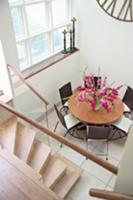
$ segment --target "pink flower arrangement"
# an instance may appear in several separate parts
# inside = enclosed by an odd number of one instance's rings
[[[118,91],[124,86],[122,85],[121,85],[115,88],[111,88],[111,86],[107,86],[107,77],[105,77],[102,81],[102,78],[98,76],[99,77],[95,77],[94,74],[88,75],[90,76],[83,75],[83,78],[84,86],[80,85],[77,88],[78,92],[79,90],[78,100],[82,102],[88,102],[93,110],[97,110],[101,104],[101,106],[103,106],[106,111],[109,112],[111,111],[111,108],[115,99],[118,97]]]

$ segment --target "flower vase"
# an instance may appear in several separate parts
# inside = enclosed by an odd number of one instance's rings
[[[95,111],[99,111],[99,110],[101,106],[100,101],[100,97],[98,96],[96,96],[96,100],[95,104],[96,102],[94,109]]]
[[[100,104],[96,104],[95,109],[94,107],[94,111],[99,111],[100,107]]]

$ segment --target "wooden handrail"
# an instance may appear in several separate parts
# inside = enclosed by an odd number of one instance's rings
[[[100,189],[96,189],[92,188],[91,190],[90,188],[89,194],[90,192],[90,196],[91,196],[104,199],[113,200],[133,200],[133,196],[131,196],[127,194],[120,193],[108,191]]]
[[[60,142],[76,151],[86,157],[86,158],[91,160],[105,168],[111,172],[115,174],[119,173],[118,172],[118,168],[117,167],[102,159],[88,151],[81,147],[69,141],[69,140],[58,134],[45,127],[33,120],[19,112],[15,110],[15,109],[8,105],[2,102],[0,102],[0,106],[4,108],[10,112],[14,114],[25,121],[29,123],[36,128]]]
[[[35,90],[23,77],[21,73],[15,68],[9,64],[7,64],[7,67],[12,70],[17,77],[30,89],[33,93],[39,97],[46,106],[49,104],[48,101],[45,100],[44,97]]]

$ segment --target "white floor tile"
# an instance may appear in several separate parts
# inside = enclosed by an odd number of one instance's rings
[[[122,158],[124,152],[124,148],[126,141],[126,136],[125,138],[116,140],[115,141],[111,141],[109,144],[109,154],[111,155],[120,161]]]
[[[86,172],[83,172],[79,182],[76,185],[70,193],[69,196],[74,200],[92,200],[97,198],[95,198],[90,196],[89,193],[89,189],[92,188],[97,187],[95,188],[100,188],[104,189],[105,186],[104,183],[94,177]]]
[[[121,160],[124,152],[124,148],[126,140],[126,138],[122,138],[124,139],[113,140],[115,141],[110,141],[108,147],[109,151],[108,149],[108,154],[109,156],[107,157],[115,157],[113,158],[119,161]],[[107,147],[106,142],[99,142],[99,145],[97,145],[94,151],[97,155],[99,152],[105,154],[107,151]]]
[[[108,160],[108,162],[118,167],[118,166],[120,162],[120,161],[112,156],[109,155]]]
[[[111,179],[109,180],[108,185],[109,187],[114,188],[115,186],[116,181],[117,177],[116,175],[112,175]]]
[[[85,150],[93,151],[93,150],[95,147],[94,143],[90,143],[89,146],[85,140],[75,138],[70,135],[67,135],[67,139],[68,139],[75,144],[79,145],[77,146],[82,146],[80,147],[87,149]]]
[[[99,147],[101,148],[95,148],[93,151],[94,154],[105,160],[106,160],[106,153],[105,155],[106,151],[104,148],[105,147],[104,144]],[[117,157],[116,159],[116,155],[115,157],[110,154],[110,151],[108,154],[108,162],[116,166],[118,166],[120,162],[120,159],[119,161]]]
[[[49,126],[50,128],[55,127],[55,126],[57,122],[58,120],[59,122],[57,115],[55,111],[53,111],[55,110],[51,111],[48,115]]]
[[[82,165],[81,164],[85,159],[85,157],[73,150],[68,147],[67,147],[63,145],[63,147],[58,150],[58,154],[59,153],[70,160],[78,165]]]
[[[60,144],[61,143],[56,140],[45,134],[40,133],[36,136],[38,140],[44,143],[50,147],[51,147],[51,149],[55,152],[59,149],[60,145]]]
[[[86,160],[81,166],[82,168],[94,176],[102,181],[106,184],[107,184],[110,179],[112,175],[112,173],[102,167],[95,163],[89,160]]]
[[[113,191],[113,188],[111,186],[107,185],[106,184],[105,190],[109,191]]]

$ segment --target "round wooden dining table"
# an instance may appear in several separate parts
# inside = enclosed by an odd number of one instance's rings
[[[98,125],[104,125],[113,123],[115,121],[120,118],[124,111],[124,106],[121,99],[119,97],[115,100],[113,105],[111,109],[111,112],[108,112],[101,106],[99,110],[96,111],[92,110],[92,109],[89,103],[85,102],[80,102],[77,97],[78,97],[79,92],[75,92],[69,99],[68,102],[68,106],[71,113],[77,118],[81,121],[89,124]]]

